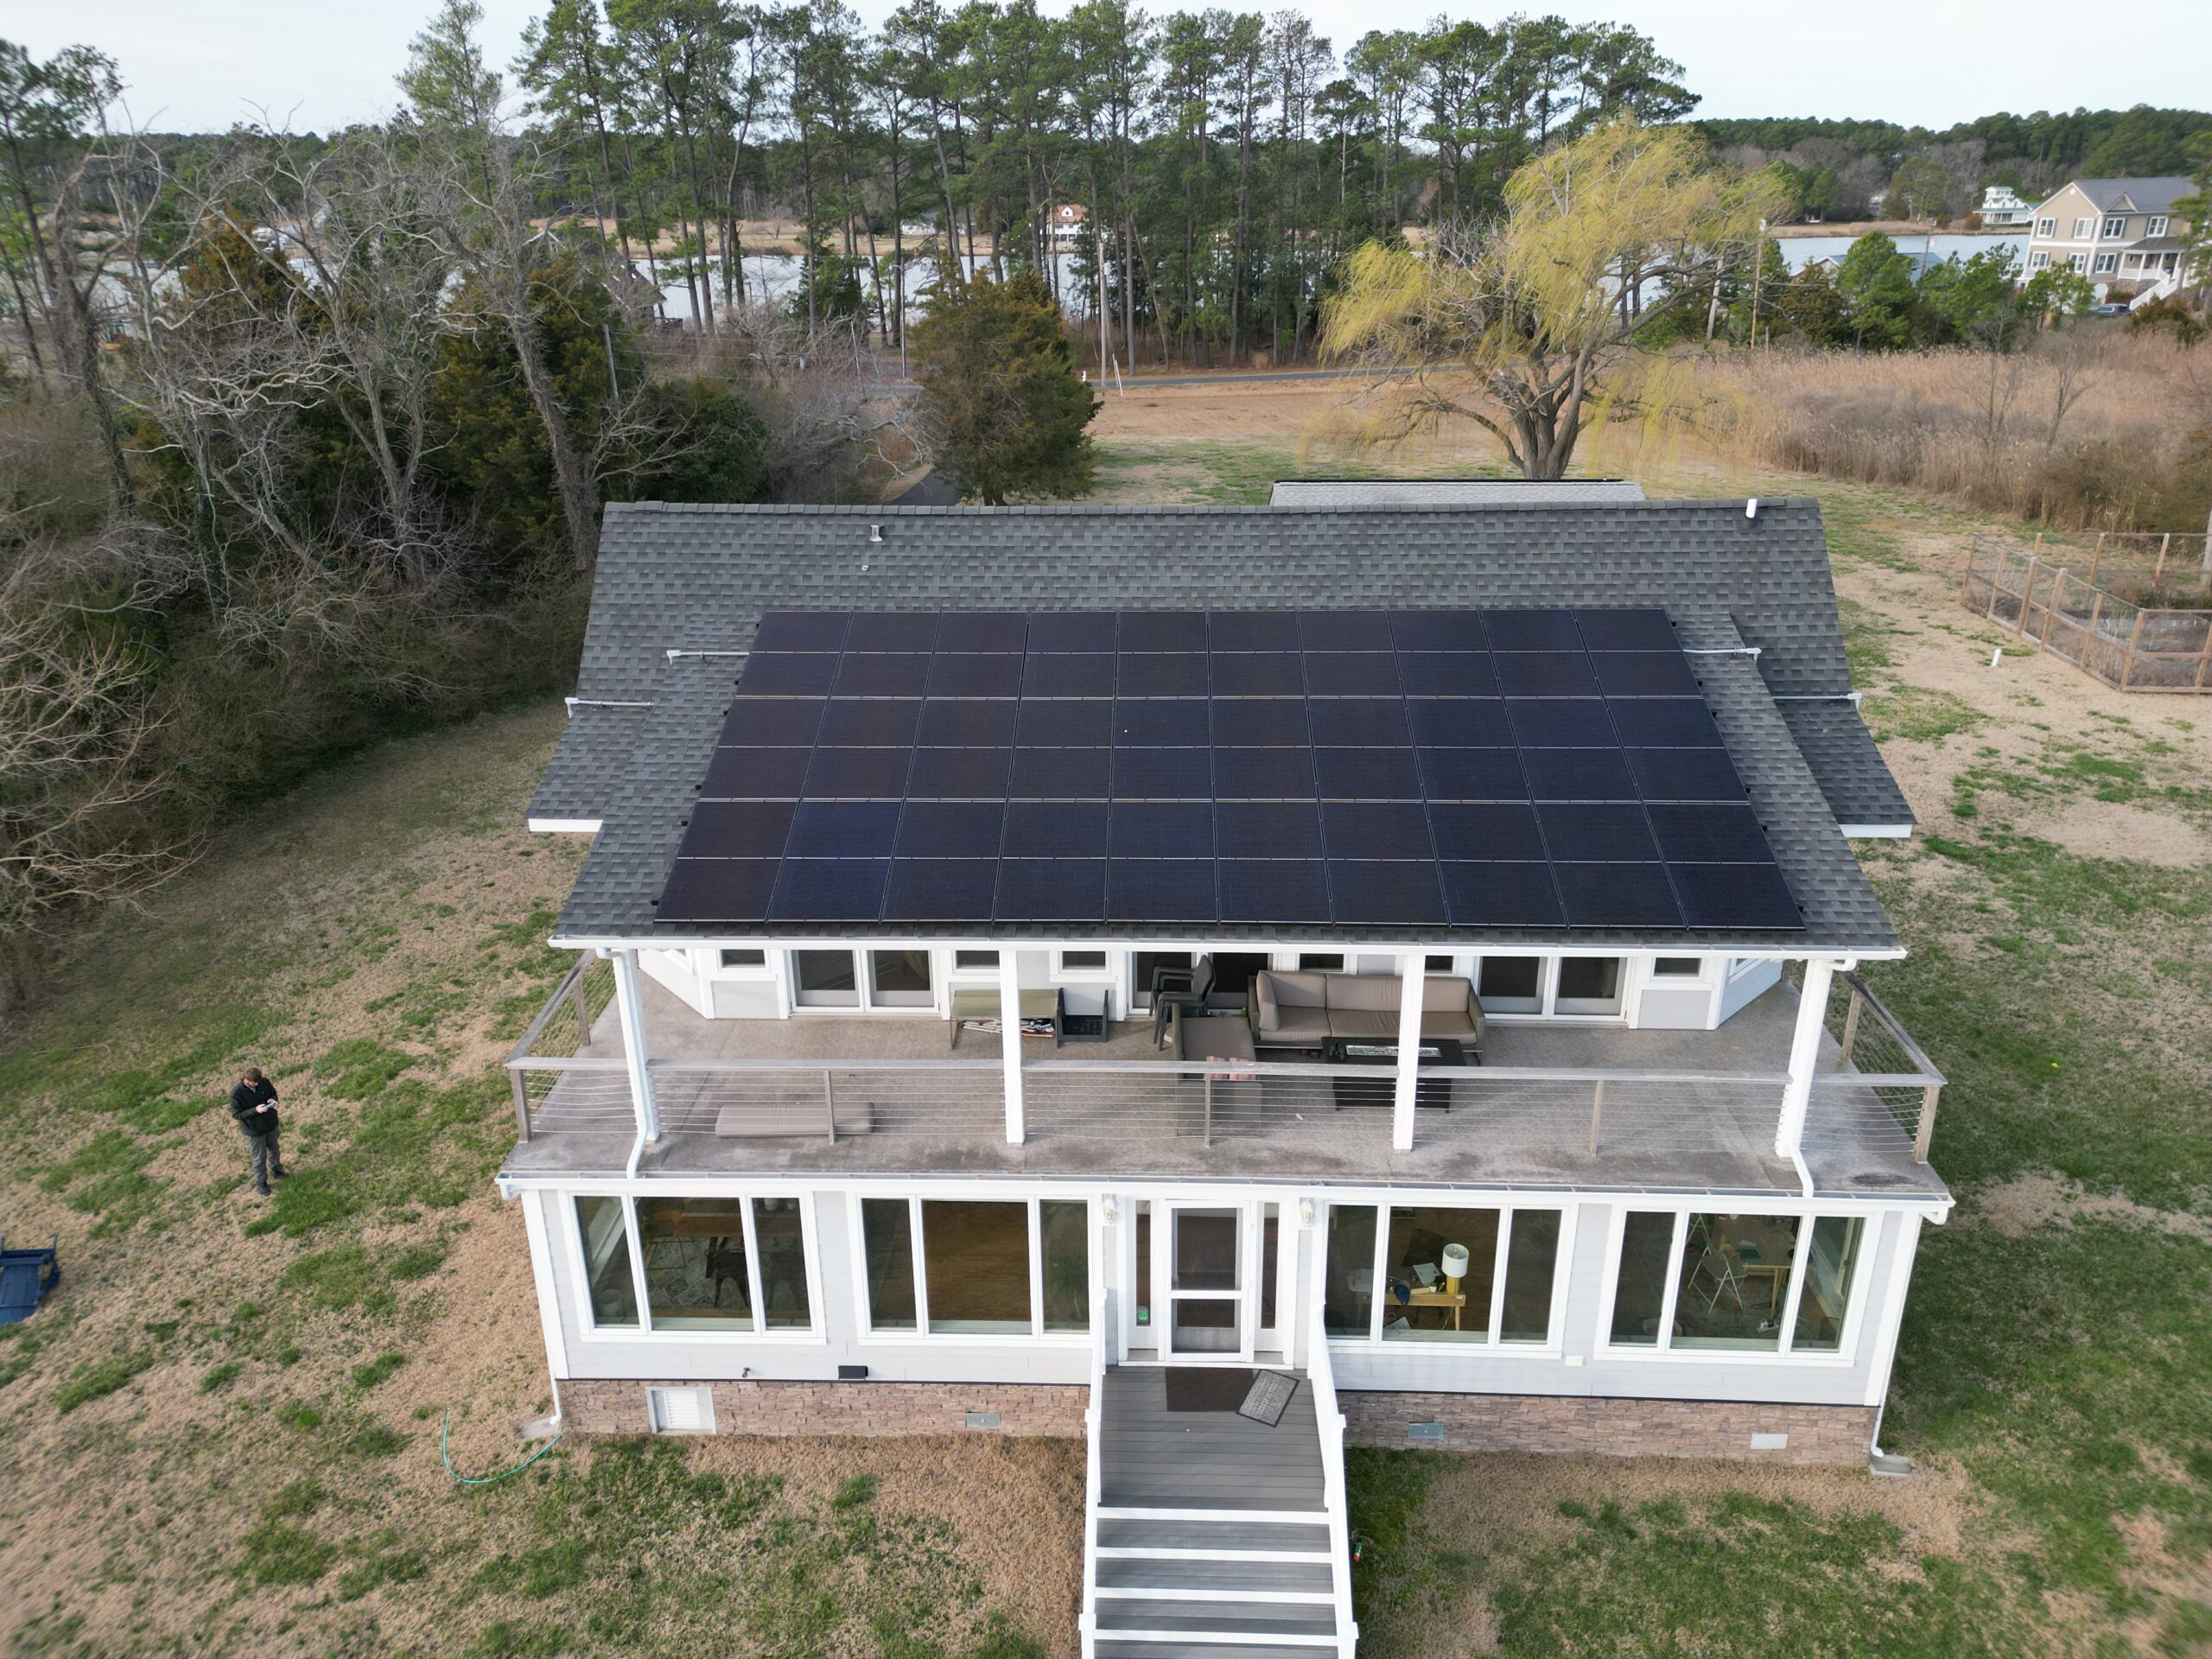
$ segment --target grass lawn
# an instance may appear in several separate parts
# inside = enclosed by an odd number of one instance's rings
[[[488,1190],[512,1126],[495,1061],[566,965],[541,943],[580,851],[518,827],[560,715],[551,709],[491,719],[366,754],[255,815],[139,914],[117,916],[66,963],[51,1001],[0,1046],[0,1213],[11,1236],[63,1236],[65,1287],[35,1320],[0,1333],[0,1636],[15,1655],[258,1654],[1020,1656],[1071,1653],[1080,1550],[1080,1447],[1002,1441],[566,1443],[513,1480],[463,1489],[439,1459],[448,1410],[455,1464],[484,1473],[523,1456],[509,1429],[550,1404],[519,1218]],[[1912,1480],[1722,1464],[1355,1453],[1363,1652],[1370,1655],[2202,1655],[2212,1640],[2212,1102],[2201,1058],[2212,1049],[2212,708],[2117,694],[2051,659],[2017,654],[1955,599],[1971,517],[1891,493],[1682,466],[1679,486],[1822,496],[1859,682],[1924,832],[1867,859],[1913,955],[1876,982],[1949,1076],[1934,1147],[1961,1209],[1925,1236],[1884,1440],[1920,1465]],[[1106,499],[1251,501],[1300,463],[1294,437],[1120,438],[1103,446]],[[270,1205],[254,1198],[220,1088],[250,1058],[277,1077],[296,1175]]]

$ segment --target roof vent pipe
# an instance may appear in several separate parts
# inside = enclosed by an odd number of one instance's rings
[[[870,523],[868,541],[873,544],[882,544],[885,539],[883,533],[884,525],[880,523]]]
[[[1746,504],[1745,515],[1747,519],[1756,519],[1759,501],[1759,498],[1752,497],[1747,499]]]

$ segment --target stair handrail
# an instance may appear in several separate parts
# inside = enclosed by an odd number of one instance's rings
[[[1091,1376],[1089,1399],[1084,1415],[1087,1446],[1084,1556],[1083,1598],[1078,1625],[1082,1659],[1096,1659],[1097,1637],[1096,1612],[1098,1565],[1099,1509],[1103,1500],[1103,1398],[1110,1351],[1109,1332],[1114,1327],[1116,1310],[1114,1288],[1103,1287],[1090,1332]]]
[[[1345,1420],[1339,1405],[1335,1386],[1318,1274],[1314,1294],[1308,1296],[1306,1373],[1313,1391],[1320,1443],[1325,1501],[1332,1558],[1332,1580],[1338,1659],[1354,1659],[1358,1631],[1353,1618],[1351,1545],[1344,1461]]]

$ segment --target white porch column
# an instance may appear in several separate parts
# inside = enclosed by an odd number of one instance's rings
[[[657,1142],[660,1138],[660,1127],[648,1064],[636,950],[622,949],[609,953],[615,976],[615,1001],[635,1112],[640,1134],[646,1142]]]
[[[1792,1158],[1800,1148],[1836,963],[1829,959],[1814,959],[1807,961],[1789,1063],[1789,1073],[1777,1126],[1775,1147],[1778,1156]]]
[[[1414,1148],[1418,1067],[1425,976],[1425,953],[1415,951],[1402,955],[1399,964],[1402,983],[1393,1126],[1393,1147],[1401,1152]]]
[[[1008,1144],[1021,1145],[1027,1137],[1021,1073],[1021,1043],[1020,988],[1017,951],[1002,944],[999,951],[999,969],[1005,1097],[1006,1135]]]

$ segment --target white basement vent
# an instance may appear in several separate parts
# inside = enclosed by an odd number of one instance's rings
[[[1750,1448],[1754,1451],[1786,1449],[1789,1443],[1788,1433],[1772,1432],[1756,1432],[1750,1436]]]
[[[696,1387],[665,1389],[647,1389],[650,1419],[652,1432],[658,1434],[709,1434],[715,1432],[711,1389]]]

